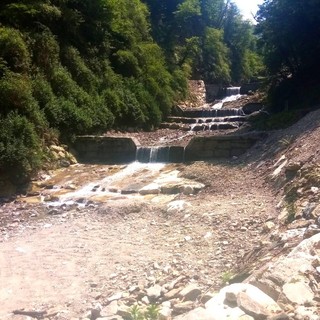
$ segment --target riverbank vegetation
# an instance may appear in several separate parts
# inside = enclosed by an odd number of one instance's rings
[[[2,0],[0,7],[0,175],[6,174],[16,182],[23,182],[40,167],[46,156],[46,146],[54,141],[69,142],[77,134],[101,133],[111,129],[139,128],[145,130],[153,130],[170,113],[173,105],[187,96],[187,79],[194,78],[221,85],[240,84],[264,75],[271,77],[270,96],[279,105],[290,106],[299,100],[299,92],[307,87],[316,92],[318,88],[316,78],[319,68],[317,58],[320,31],[318,19],[319,7],[315,1],[266,1],[259,12],[257,26],[243,18],[235,4],[227,0],[21,0]],[[296,96],[291,96],[292,88],[298,88]]]

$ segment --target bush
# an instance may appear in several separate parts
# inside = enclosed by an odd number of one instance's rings
[[[54,68],[59,66],[59,58],[60,48],[56,38],[51,32],[50,30],[46,29],[40,33],[35,33],[31,36],[33,36],[33,41],[32,50],[33,60],[34,64],[38,67],[43,71],[45,75],[50,76],[52,73]]]
[[[0,56],[6,63],[9,69],[15,72],[23,72],[23,73],[27,72],[30,66],[31,61],[29,52],[28,47],[22,36],[21,32],[15,29],[6,27],[4,28],[0,28]]]
[[[41,142],[36,132],[34,125],[24,116],[17,114],[17,112],[10,112],[6,117],[0,117],[0,172],[4,172],[10,176],[15,184],[23,183],[40,167],[42,158],[41,147]]]
[[[63,50],[62,61],[67,68],[78,85],[88,92],[92,92],[96,91],[99,86],[99,81],[98,79],[86,64],[84,60],[77,49],[71,46],[68,46]]]
[[[12,111],[15,111],[20,114],[26,116],[29,120],[33,122],[37,129],[43,129],[46,125],[46,121],[44,115],[39,108],[39,106],[32,94],[32,83],[30,79],[26,76],[25,76],[11,72],[6,72],[4,76],[0,80],[0,99],[2,106],[0,114],[5,115]]]

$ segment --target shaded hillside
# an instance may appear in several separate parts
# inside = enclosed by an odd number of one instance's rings
[[[248,21],[244,21],[235,5],[225,0],[205,1],[178,0],[172,3],[155,4],[151,1],[130,0],[36,0],[28,1],[3,0],[0,5],[0,175],[6,174],[14,183],[22,183],[45,162],[51,161],[45,147],[53,142],[69,142],[77,134],[100,133],[112,128],[121,129],[136,128],[150,130],[156,128],[165,117],[169,115],[176,102],[184,98],[187,92],[187,78],[192,74],[211,82],[224,83],[247,80],[261,70],[261,60],[256,51],[256,39],[252,32],[254,28]],[[194,29],[195,23],[199,28]]]

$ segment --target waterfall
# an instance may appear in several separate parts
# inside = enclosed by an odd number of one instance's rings
[[[184,147],[176,146],[153,146],[151,147],[138,147],[136,153],[136,161],[143,163],[169,163],[167,162],[179,163],[184,161]]]
[[[242,87],[227,87],[226,90],[226,96],[228,96],[239,95],[240,93],[240,88]]]
[[[161,147],[155,146],[153,147],[141,147],[137,148],[136,157],[136,161],[144,163],[150,163],[163,162],[161,163],[169,162],[169,153],[170,147]]]

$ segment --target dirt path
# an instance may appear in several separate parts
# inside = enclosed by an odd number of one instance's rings
[[[264,222],[275,217],[275,199],[271,193],[253,173],[244,168],[227,165],[199,163],[186,166],[175,166],[182,176],[205,183],[206,188],[196,195],[185,195],[149,196],[142,198],[129,198],[124,196],[98,204],[91,203],[82,208],[72,206],[60,208],[51,215],[53,208],[44,210],[40,204],[9,203],[0,207],[2,214],[6,219],[0,228],[0,319],[28,319],[24,316],[14,316],[10,313],[15,309],[38,310],[59,310],[59,316],[52,319],[69,319],[83,317],[96,301],[105,306],[109,297],[118,292],[127,292],[132,285],[145,286],[151,282],[165,283],[181,276],[185,276],[185,282],[196,281],[202,288],[213,291],[222,285],[222,280],[238,267],[238,263],[247,252],[259,244],[264,237],[263,230]],[[105,172],[105,168],[94,169],[96,173]],[[68,179],[72,178],[72,169],[68,169]],[[79,176],[79,167],[75,174]]]

